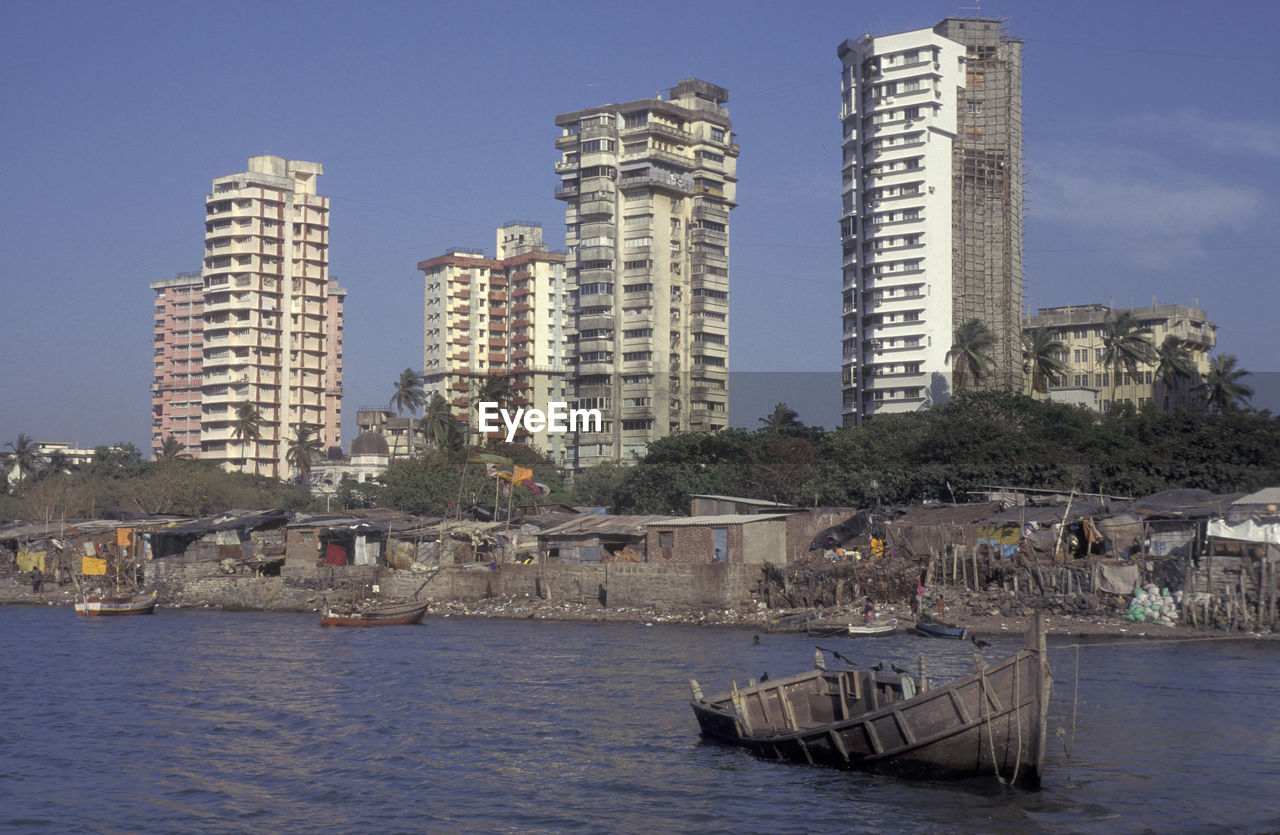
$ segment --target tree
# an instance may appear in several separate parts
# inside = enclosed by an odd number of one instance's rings
[[[944,358],[953,361],[953,391],[958,391],[964,388],[966,375],[972,376],[974,384],[978,383],[991,371],[992,361],[990,353],[995,344],[995,337],[988,326],[979,319],[971,319],[960,325],[955,331],[953,345]]]
[[[1067,370],[1067,366],[1061,357],[1067,351],[1064,343],[1054,337],[1051,330],[1046,327],[1039,327],[1023,333],[1023,340],[1024,373],[1028,375],[1031,394],[1047,394],[1049,387],[1057,382]]]
[[[422,432],[427,445],[440,449],[451,449],[459,446],[459,427],[448,402],[438,393],[434,393],[427,402],[421,425]]]
[[[259,440],[261,432],[261,416],[257,409],[250,401],[246,400],[237,407],[234,421],[232,427],[232,436],[242,442],[242,457],[247,458],[245,447],[250,440],[255,443]],[[257,464],[255,459],[254,472],[257,472]]]
[[[783,402],[779,402],[775,406],[772,413],[764,417],[759,418],[759,422],[765,425],[766,430],[778,431],[782,429],[803,426],[802,422],[798,420],[798,413],[790,408]]]
[[[499,409],[505,408],[510,397],[510,386],[508,377],[496,375],[489,375],[484,378],[484,382],[479,385],[476,395],[476,402],[491,402],[496,403]],[[490,445],[496,440],[495,436],[491,435],[485,439]]]
[[[1115,403],[1117,389],[1122,371],[1126,371],[1135,379],[1139,374],[1139,364],[1155,364],[1156,356],[1151,327],[1142,324],[1130,311],[1108,310],[1103,320],[1103,364],[1111,371],[1111,403]]]
[[[390,405],[395,407],[398,416],[404,411],[409,411],[411,424],[413,416],[419,408],[422,408],[426,400],[423,389],[423,377],[411,369],[406,367],[394,385],[395,389],[390,401]],[[408,434],[410,447],[412,453],[413,434],[411,430]]]
[[[12,452],[12,465],[18,470],[18,484],[19,490],[28,477],[36,474],[40,457],[37,445],[29,436],[20,433],[16,441],[5,444]]]
[[[306,483],[314,457],[322,453],[322,440],[314,434],[315,428],[308,424],[294,424],[294,435],[289,440],[286,455],[286,461],[294,466],[299,471],[299,482]]]
[[[1240,382],[1243,377],[1248,376],[1250,372],[1235,367],[1237,360],[1236,355],[1216,355],[1211,362],[1209,370],[1204,382],[1197,386],[1195,390],[1207,410],[1222,414],[1233,411],[1247,403],[1254,393],[1251,387]]]
[[[1180,385],[1193,379],[1196,373],[1195,365],[1184,341],[1175,335],[1169,333],[1156,351],[1156,376],[1162,384],[1163,391],[1162,396],[1163,410],[1168,411],[1170,407],[1170,396]]]
[[[177,440],[172,434],[165,436],[159,451],[159,458],[162,460],[172,460],[178,458],[186,447],[186,445]]]

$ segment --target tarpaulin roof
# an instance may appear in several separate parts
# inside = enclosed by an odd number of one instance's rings
[[[1128,508],[1128,502],[1100,501],[1096,497],[1078,497],[1068,505],[1065,501],[1058,505],[1042,505],[1014,507],[1000,512],[982,521],[988,525],[1003,525],[1027,523],[1061,523],[1065,515],[1067,521],[1111,515],[1122,512]]]
[[[1235,493],[1218,495],[1206,490],[1192,489],[1177,489],[1160,492],[1137,500],[1130,505],[1129,511],[1147,518],[1209,518],[1225,514],[1233,502],[1242,497],[1243,493]]]

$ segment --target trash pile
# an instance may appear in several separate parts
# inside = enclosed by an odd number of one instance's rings
[[[1145,586],[1135,586],[1128,613],[1123,616],[1124,620],[1138,622],[1152,622],[1160,625],[1173,626],[1177,622],[1183,595],[1182,591],[1171,593],[1168,588],[1161,589],[1153,583]]]

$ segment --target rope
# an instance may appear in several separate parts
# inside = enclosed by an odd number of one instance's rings
[[[1070,759],[1071,752],[1074,748],[1077,721],[1078,699],[1079,667],[1080,659],[1080,646],[1076,645],[1075,671],[1073,687],[1073,704],[1071,738],[1070,745],[1068,752],[1068,759]]]
[[[980,688],[983,707],[982,714],[982,723],[987,729],[993,767],[996,778],[1001,784],[1007,783],[999,772],[999,764],[994,745],[994,733],[989,715],[989,701],[987,695],[987,683],[985,667],[980,670]]]
[[[1049,647],[1051,651],[1056,650],[1088,648],[1107,647],[1151,648],[1156,646],[1174,644],[1236,640],[1245,640],[1246,636],[1227,636],[1192,638],[1180,638],[1137,640],[1131,638],[1115,641],[1067,644],[1063,644]]]
[[[1020,660],[1015,659],[1014,668],[1014,687],[1015,721],[1017,726],[1018,740],[1017,754],[1015,761],[1015,768],[1010,782],[1016,784],[1020,766],[1022,738],[1020,712],[1021,704],[1020,681]],[[1037,652],[1037,666],[1041,663]]]

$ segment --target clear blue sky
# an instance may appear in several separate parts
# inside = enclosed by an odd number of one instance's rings
[[[846,38],[928,27],[949,14],[972,14],[974,4],[837,2],[704,4],[323,2],[9,2],[0,41],[0,183],[0,443],[26,434],[89,446],[126,440],[146,449],[149,439],[152,297],[147,283],[201,266],[204,200],[212,178],[244,170],[249,156],[267,153],[324,164],[319,190],[331,198],[331,274],[347,288],[345,436],[350,437],[359,404],[386,404],[399,371],[421,363],[421,276],[414,265],[455,245],[493,250],[494,227],[512,219],[540,221],[552,248],[563,247],[563,203],[554,200],[555,114],[653,95],[690,76],[724,86],[742,153],[731,243],[731,366],[733,371],[838,372],[840,273],[839,43]],[[1280,181],[1280,4],[1224,2],[984,2],[982,15],[1002,17],[1025,43],[1026,301],[1029,308],[1091,302],[1200,304],[1219,326],[1219,352],[1236,354],[1256,387],[1276,389]],[[806,422],[834,426],[839,415],[801,409]],[[730,415],[734,425],[753,425],[765,409]],[[1280,394],[1261,404],[1280,412]]]

